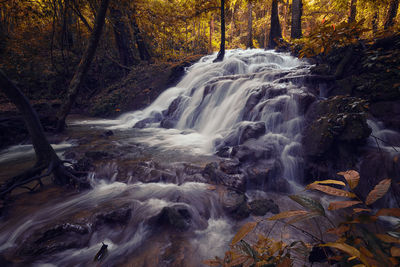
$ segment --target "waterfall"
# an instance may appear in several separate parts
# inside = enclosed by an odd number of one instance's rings
[[[257,147],[266,155],[272,155],[275,159],[273,165],[283,166],[282,176],[288,180],[295,180],[301,160],[300,134],[303,124],[303,118],[304,104],[310,95],[302,84],[302,77],[309,72],[310,64],[287,54],[255,49],[253,50],[233,50],[227,51],[225,61],[216,63],[212,62],[214,55],[206,56],[188,69],[186,74],[178,84],[162,93],[152,104],[143,110],[131,112],[123,115],[116,120],[107,120],[102,122],[112,129],[144,128],[148,131],[152,131],[152,136],[140,140],[151,145],[164,146],[168,148],[176,146],[184,146],[193,148],[195,152],[204,153],[218,153],[218,151],[232,151],[235,147],[246,146]],[[264,156],[264,161],[269,159]]]
[[[213,64],[214,55],[205,56],[200,61],[188,68],[186,74],[177,85],[164,91],[152,104],[143,110],[126,113],[114,120],[83,120],[72,122],[70,131],[78,130],[77,152],[81,143],[85,153],[89,149],[109,152],[115,157],[98,167],[92,175],[93,189],[85,192],[53,198],[38,210],[34,210],[2,224],[0,252],[13,255],[19,251],[28,256],[37,252],[42,254],[35,256],[34,262],[37,266],[56,264],[61,266],[90,264],[103,242],[107,243],[110,256],[103,261],[104,265],[117,265],[121,262],[128,262],[135,266],[142,266],[142,262],[159,259],[160,263],[147,266],[170,266],[170,256],[177,255],[176,262],[182,257],[185,266],[198,266],[202,260],[218,255],[222,256],[235,232],[237,218],[231,214],[241,207],[249,207],[248,201],[270,199],[263,190],[276,192],[271,194],[276,202],[280,192],[290,192],[290,183],[295,184],[301,177],[303,160],[302,156],[301,135],[306,107],[316,99],[303,84],[303,77],[309,73],[311,65],[304,61],[283,53],[255,49],[227,51],[224,61]],[[49,251],[49,255],[36,248],[54,242],[61,245],[60,251]],[[129,170],[125,182],[118,180],[117,175],[126,165]],[[174,213],[178,213],[178,226],[164,219]],[[99,137],[105,128],[114,130],[114,136]],[[136,157],[135,151],[141,149],[147,153]],[[216,181],[208,171],[225,182]],[[0,163],[4,157],[0,153]],[[152,179],[146,180],[146,174]]]

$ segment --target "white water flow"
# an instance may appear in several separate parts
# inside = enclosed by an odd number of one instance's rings
[[[148,107],[143,110],[127,113],[114,120],[81,121],[76,123],[102,125],[112,129],[127,129],[133,127],[145,128],[149,135],[138,139],[142,142],[167,149],[184,147],[201,154],[214,153],[222,149],[228,149],[244,143],[252,147],[256,146],[267,154],[271,154],[284,166],[283,175],[285,179],[292,180],[296,178],[298,168],[301,160],[300,134],[303,123],[302,104],[309,94],[302,84],[302,77],[309,72],[310,65],[303,61],[284,53],[256,49],[252,50],[232,50],[227,52],[223,62],[213,63],[214,55],[206,56],[188,69],[187,73],[177,85],[167,90],[162,94]],[[255,144],[254,139],[259,139]]]
[[[273,170],[270,180],[282,178],[292,182],[300,178],[302,160],[300,140],[305,106],[310,100],[310,95],[302,83],[303,77],[309,73],[310,64],[285,54],[261,50],[228,50],[223,62],[213,63],[214,55],[204,57],[197,63],[190,67],[180,83],[161,94],[156,101],[144,110],[127,113],[115,120],[74,121],[87,130],[87,125],[115,130],[116,134],[110,140],[121,149],[129,149],[130,142],[143,143],[157,148],[155,153],[170,155],[167,151],[175,151],[184,155],[202,155],[226,152],[240,162],[244,172],[254,167]],[[39,209],[27,214],[23,213],[7,221],[0,223],[0,253],[7,256],[22,255],[36,266],[94,266],[93,259],[104,241],[108,246],[109,256],[102,262],[102,266],[117,266],[126,263],[130,266],[178,266],[200,266],[202,260],[223,255],[234,233],[235,222],[226,216],[223,206],[236,201],[235,194],[227,189],[209,188],[205,177],[196,178],[198,173],[193,173],[191,181],[147,183],[129,183],[113,182],[113,178],[105,175],[94,181],[92,190],[67,196],[55,196]],[[178,224],[188,224],[188,229],[180,231],[187,226],[177,225],[176,229],[166,228],[153,220],[165,207],[174,208],[185,219]],[[124,216],[129,208],[130,216]],[[180,153],[182,148],[188,153]],[[105,183],[100,178],[109,179]]]
[[[207,189],[208,185],[201,183],[186,183],[181,185],[157,183],[141,184],[143,183],[129,184],[114,182],[94,181],[94,188],[88,192],[59,199],[54,199],[34,214],[22,215],[17,224],[16,218],[10,219],[0,229],[9,229],[0,233],[0,253],[7,253],[22,245],[22,254],[41,254],[40,259],[33,262],[39,266],[46,264],[53,266],[91,266],[94,257],[101,247],[101,242],[105,242],[108,246],[108,257],[102,261],[102,266],[114,266],[136,260],[137,255],[152,253],[150,247],[162,243],[162,247],[152,257],[158,258],[170,245],[180,245],[179,241],[162,239],[168,236],[170,229],[163,229],[154,218],[164,207],[174,207],[178,210],[186,210],[190,216],[188,220],[193,234],[188,239],[192,248],[198,251],[196,258],[192,259],[194,266],[206,258],[221,255],[232,237],[232,227],[228,220],[221,216],[222,212],[221,207],[218,203],[218,194]],[[59,244],[66,247],[59,252],[49,241],[47,249],[37,250],[43,244],[36,241],[38,237],[35,233],[47,231],[44,237],[51,235],[52,240],[57,240],[57,234],[52,234],[60,225],[68,232],[59,234],[65,239]],[[75,243],[69,241],[69,236],[74,237],[75,233],[79,233],[79,238],[84,245],[84,249],[74,249]],[[112,221],[120,215],[114,210],[122,210],[123,218],[128,221],[124,226]],[[23,245],[28,240],[35,241],[38,245],[29,246]],[[105,221],[101,215],[110,214]],[[126,215],[129,208],[129,216]]]

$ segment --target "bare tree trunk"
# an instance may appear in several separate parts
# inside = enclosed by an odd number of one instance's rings
[[[58,114],[57,131],[59,132],[64,130],[65,126],[65,122],[66,118],[70,111],[77,97],[82,83],[86,75],[95,54],[101,35],[109,2],[109,0],[102,0],[97,14],[93,32],[91,34],[88,45],[69,85],[67,101],[63,104]]]
[[[372,27],[373,35],[375,36],[377,34],[378,30],[379,10],[377,9],[375,9],[374,14],[372,20]]]
[[[268,48],[271,49],[276,48],[277,44],[276,40],[282,38],[282,34],[278,13],[278,0],[273,0],[272,2],[271,15],[271,26],[270,31],[268,44]]]
[[[151,56],[147,48],[145,43],[141,32],[136,21],[136,17],[134,16],[133,15],[132,21],[132,25],[135,41],[138,49],[139,55],[141,60],[148,61],[151,59]],[[165,32],[165,27],[164,30]]]
[[[390,3],[387,15],[385,20],[384,27],[385,30],[388,29],[394,25],[394,20],[397,14],[398,9],[399,5],[399,0],[392,0]]]
[[[221,38],[220,49],[218,53],[217,58],[213,61],[216,62],[221,61],[224,59],[225,51],[225,7],[225,1],[223,0],[221,0],[221,5],[220,9],[221,15]]]
[[[267,44],[269,37],[268,39],[269,35],[267,22],[266,24],[265,22],[264,37],[263,44],[263,48],[265,49],[267,48]],[[267,8],[264,13],[265,15],[266,18],[268,14],[268,8]]]
[[[248,4],[248,35],[247,48],[254,48],[253,41],[253,33],[252,28],[253,30],[252,23],[252,2],[249,1]]]
[[[47,140],[38,116],[35,110],[33,109],[28,100],[18,88],[8,79],[4,73],[0,69],[0,88],[4,93],[15,105],[22,114],[22,117],[26,125],[31,138],[34,149],[36,153],[38,165],[44,164],[48,164],[51,159],[58,158],[55,152]]]
[[[112,23],[115,39],[116,45],[118,49],[121,64],[125,66],[131,66],[134,62],[134,57],[131,49],[129,43],[130,45],[131,36],[129,31],[124,21],[122,12],[119,10],[114,8],[110,8],[110,18]]]
[[[284,37],[288,36],[287,31],[289,27],[288,19],[289,7],[289,0],[285,0],[287,1],[283,1],[283,5],[280,6],[280,9],[282,10],[279,10],[280,14],[283,14],[282,26],[282,34]]]
[[[210,20],[210,25],[209,40],[209,53],[212,53],[213,51],[212,40],[213,40],[214,24],[214,20],[212,14]]]
[[[357,0],[350,0],[350,8],[349,12],[348,23],[351,23],[355,21],[357,13]]]
[[[8,79],[4,73],[0,70],[0,88],[10,101],[14,103],[20,112],[30,135],[36,156],[36,162],[33,167],[8,180],[0,186],[0,197],[3,198],[13,190],[18,187],[23,187],[27,188],[25,185],[37,180],[39,182],[33,189],[29,188],[27,189],[34,190],[38,185],[42,185],[41,178],[48,176],[52,173],[54,174],[54,184],[64,185],[70,183],[71,179],[77,182],[82,182],[74,174],[72,169],[68,169],[59,158],[45,136],[42,125],[36,112],[30,104],[28,100],[20,90]],[[47,169],[45,174],[41,173]]]
[[[292,18],[291,35],[291,39],[297,39],[302,37],[301,16],[302,18],[302,0],[293,0],[292,7]]]

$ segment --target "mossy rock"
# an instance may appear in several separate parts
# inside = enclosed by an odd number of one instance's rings
[[[370,135],[371,131],[366,121],[367,117],[367,113],[366,113],[368,106],[366,101],[358,98],[345,96],[336,96],[327,100],[321,101],[314,106],[308,119],[309,122],[303,134],[303,141],[305,154],[309,156],[322,156],[330,149],[333,144],[337,144],[341,142],[352,143],[361,143]]]

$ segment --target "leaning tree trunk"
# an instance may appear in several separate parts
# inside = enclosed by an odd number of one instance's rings
[[[66,118],[70,111],[77,97],[82,83],[86,75],[95,54],[100,38],[105,20],[106,13],[109,2],[109,0],[102,0],[97,14],[93,32],[91,34],[88,45],[69,85],[67,99],[61,108],[58,114],[57,129],[58,132],[63,131],[65,127],[65,122]]]
[[[217,55],[217,58],[213,61],[216,62],[221,61],[224,59],[225,51],[225,7],[224,9],[225,5],[224,0],[221,0],[221,5],[220,9],[221,15],[221,38],[220,49]]]
[[[278,13],[278,0],[273,0],[272,2],[271,15],[271,26],[270,31],[268,44],[268,48],[271,49],[275,48],[277,45],[277,40],[281,38],[282,38],[281,26],[280,25]]]
[[[351,23],[355,21],[357,13],[357,0],[350,0],[350,8],[349,12],[348,23]]]
[[[131,36],[129,30],[126,25],[123,18],[122,12],[119,10],[114,8],[110,8],[110,17],[112,24],[115,38],[115,42],[118,49],[120,59],[120,63],[125,66],[131,66],[134,62],[134,57],[130,45]]]
[[[385,20],[384,27],[385,30],[388,29],[394,25],[394,20],[397,14],[398,9],[399,5],[399,0],[392,0],[390,3],[387,15]]]
[[[22,117],[26,125],[31,138],[34,149],[36,153],[37,161],[36,165],[40,165],[47,164],[53,159],[58,158],[55,152],[49,143],[45,135],[41,124],[39,118],[37,114],[30,104],[28,100],[18,88],[8,79],[4,73],[0,69],[0,88],[9,99],[12,103],[13,102],[18,109],[22,113]]]
[[[76,182],[82,182],[75,175],[72,169],[65,167],[48,141],[45,135],[38,116],[35,110],[33,109],[28,100],[20,90],[8,79],[4,73],[0,70],[0,90],[13,102],[20,112],[30,135],[36,156],[36,162],[33,167],[8,180],[0,186],[0,197],[3,198],[13,190],[18,187],[23,187],[27,188],[25,185],[37,180],[38,183],[32,190],[38,185],[42,185],[41,178],[48,176],[52,173],[54,174],[54,184],[64,185],[70,183],[72,179]],[[45,174],[41,173],[47,169]]]
[[[248,4],[248,33],[247,48],[254,48],[253,41],[253,37],[252,18],[252,2],[249,1]]]
[[[302,37],[301,16],[302,18],[302,0],[293,0],[292,7],[292,15],[291,34],[291,39],[297,39]]]

